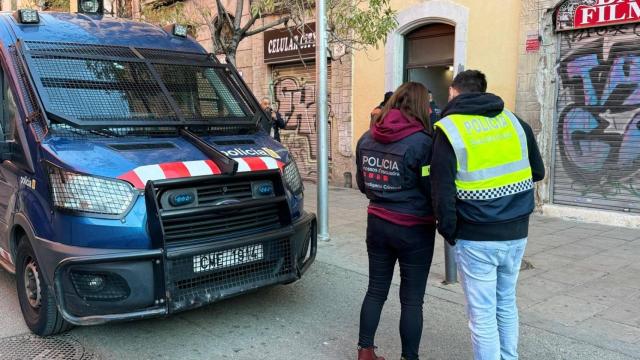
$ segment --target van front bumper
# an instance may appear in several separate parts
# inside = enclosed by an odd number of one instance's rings
[[[198,307],[268,286],[293,282],[301,278],[315,259],[317,248],[316,219],[313,213],[304,213],[292,225],[276,230],[248,236],[198,245],[140,251],[102,250],[64,246],[41,246],[40,259],[58,259],[52,274],[52,289],[55,293],[59,310],[67,322],[78,325],[92,325],[115,321],[123,321],[162,316]],[[196,268],[197,259],[215,254],[230,254],[236,249],[258,246],[261,250],[261,259],[236,265],[203,270]]]

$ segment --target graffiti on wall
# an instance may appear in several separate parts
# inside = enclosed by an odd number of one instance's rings
[[[594,193],[604,196],[624,194],[640,197],[640,27],[636,25],[625,25],[602,29],[592,29],[573,32],[563,35],[563,57],[559,64],[561,94],[559,99],[558,142],[562,164],[566,173],[573,181],[572,187],[583,194]]]
[[[286,123],[286,128],[281,131],[282,142],[286,145],[296,160],[301,174],[304,179],[315,179],[317,175],[317,134],[316,87],[315,83],[307,82],[303,77],[287,76],[276,78],[273,84],[273,93],[275,102]],[[330,137],[333,120],[333,115],[330,109],[329,114],[329,135]],[[331,158],[331,148],[328,154]],[[331,144],[331,138],[328,143]]]

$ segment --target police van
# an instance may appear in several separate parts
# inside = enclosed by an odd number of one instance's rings
[[[295,162],[286,149],[268,136],[269,119],[234,67],[220,62],[189,37],[181,26],[164,29],[141,23],[69,13],[39,13],[30,9],[0,14],[0,58],[2,106],[0,128],[0,266],[16,275],[17,293],[24,320],[33,333],[44,336],[63,332],[73,325],[86,325],[169,315],[271,285],[298,281],[314,260],[317,247],[315,215],[303,210],[303,184]]]

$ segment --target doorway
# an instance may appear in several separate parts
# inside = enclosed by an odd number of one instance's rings
[[[455,42],[455,27],[445,23],[432,23],[417,28],[405,35],[405,81],[412,81],[422,83],[432,92],[433,98],[439,108],[444,108],[448,101],[448,88],[453,79],[454,52]]]

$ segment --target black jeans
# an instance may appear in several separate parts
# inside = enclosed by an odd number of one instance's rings
[[[435,233],[435,226],[427,225],[407,227],[394,224],[379,218],[373,215],[369,215],[367,229],[367,248],[369,260],[369,283],[367,292],[362,306],[360,318],[359,346],[365,348],[374,346],[374,339],[383,306],[387,298],[393,276],[396,260],[400,265],[401,284],[400,289],[401,314],[400,325],[400,334],[402,345],[402,356],[409,360],[419,359],[418,352],[422,333],[423,319],[423,305],[427,279],[433,257]]]

